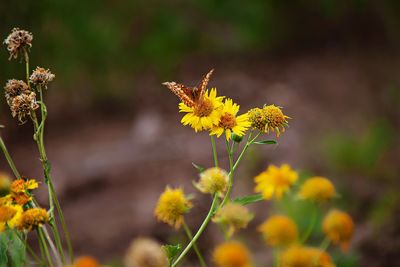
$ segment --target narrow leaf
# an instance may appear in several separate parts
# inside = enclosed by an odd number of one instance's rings
[[[274,140],[265,140],[261,141],[257,141],[253,143],[255,144],[262,145],[268,144],[267,145],[277,144],[278,143]]]
[[[170,264],[172,263],[178,254],[181,249],[181,245],[179,244],[175,245],[164,245],[163,248],[165,251],[167,255],[168,260]]]
[[[246,205],[258,202],[263,200],[263,198],[262,194],[253,194],[255,195],[250,195],[242,197],[236,198],[234,201],[234,202],[242,205]]]
[[[193,162],[192,163],[193,167],[200,173],[201,173],[206,169],[204,167]]]

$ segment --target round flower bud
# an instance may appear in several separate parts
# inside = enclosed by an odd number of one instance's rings
[[[305,181],[300,190],[299,195],[300,198],[310,200],[317,203],[325,202],[331,200],[336,194],[335,188],[331,181],[324,177],[322,177],[316,176],[318,177],[313,177]]]
[[[320,249],[302,246],[292,246],[282,252],[279,258],[279,266],[286,267],[335,267],[334,263],[332,261],[331,257],[325,252]]]
[[[329,212],[324,218],[322,223],[322,227],[324,232],[331,241],[335,244],[339,244],[343,251],[348,251],[349,243],[353,235],[354,231],[354,224],[352,219],[347,213],[334,209]]]
[[[242,244],[236,241],[231,241],[223,243],[216,247],[213,253],[213,260],[216,266],[217,267],[251,267],[251,261],[250,254],[246,247]]]
[[[72,266],[73,267],[100,267],[100,266],[96,259],[90,256],[81,256],[77,258]]]
[[[216,214],[213,219],[214,222],[222,224],[228,226],[228,236],[231,237],[237,230],[242,229],[247,227],[248,223],[252,220],[254,216],[245,206],[235,203],[230,202],[222,207]]]
[[[265,240],[268,245],[276,247],[280,247],[289,245],[297,241],[298,237],[298,230],[296,225],[293,220],[286,216],[279,215],[272,216],[257,228],[262,233]]]
[[[195,183],[196,188],[202,192],[203,193],[208,193],[213,195],[217,193],[223,194],[226,190],[228,185],[229,179],[228,173],[224,170],[220,168],[216,167],[211,168],[207,169],[201,173],[200,174],[200,179],[198,183]]]

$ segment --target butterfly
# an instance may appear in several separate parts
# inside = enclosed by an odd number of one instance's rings
[[[184,104],[190,107],[194,107],[202,104],[204,97],[205,91],[211,76],[214,70],[215,69],[211,69],[207,74],[203,76],[202,80],[200,82],[196,87],[188,87],[182,84],[174,82],[164,82],[163,85],[167,86]]]

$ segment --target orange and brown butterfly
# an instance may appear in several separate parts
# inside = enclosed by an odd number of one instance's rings
[[[188,87],[182,84],[174,82],[164,82],[163,85],[167,86],[183,103],[189,107],[194,107],[202,104],[207,86],[214,69],[211,69],[206,75],[205,74],[199,84],[195,87]]]

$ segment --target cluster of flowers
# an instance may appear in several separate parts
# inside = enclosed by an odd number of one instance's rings
[[[4,232],[8,229],[16,229],[20,231],[29,231],[49,221],[49,216],[46,210],[36,207],[32,201],[32,190],[38,188],[38,183],[33,179],[26,180],[22,179],[17,179],[11,182],[10,178],[5,174],[0,174],[0,189],[1,193],[0,198],[0,232]]]
[[[230,166],[229,172],[219,167],[214,152],[215,167],[200,170],[199,181],[194,183],[195,188],[201,192],[215,197],[209,213],[210,220],[205,220],[193,239],[189,229],[188,235],[190,242],[177,260],[169,259],[155,266],[176,266],[189,248],[193,247],[199,258],[201,266],[206,266],[195,243],[208,221],[212,221],[220,225],[225,237],[226,241],[215,248],[213,254],[213,263],[219,267],[249,267],[253,265],[249,251],[242,242],[232,239],[235,233],[241,229],[246,228],[254,216],[245,205],[262,200],[281,200],[284,196],[295,193],[290,190],[298,180],[299,174],[286,164],[279,167],[272,165],[254,178],[256,195],[249,196],[249,203],[233,200],[230,195],[230,190],[232,186],[232,177],[237,165],[248,147],[254,143],[263,144],[268,142],[256,141],[260,134],[275,130],[278,137],[288,124],[289,117],[283,114],[282,109],[274,105],[270,105],[259,108],[253,108],[246,113],[238,116],[239,106],[230,99],[217,95],[216,88],[202,93],[200,88],[194,88],[189,91],[184,85],[173,83],[165,83],[182,101],[179,105],[179,111],[186,113],[181,120],[182,124],[191,126],[196,132],[204,130],[218,137],[225,133]],[[276,260],[277,266],[286,267],[293,267],[297,266],[306,267],[334,267],[335,265],[326,250],[329,243],[338,244],[345,251],[353,234],[354,226],[353,221],[347,213],[334,209],[327,213],[323,220],[322,227],[326,237],[324,241],[320,247],[307,246],[306,243],[314,225],[300,239],[298,228],[294,220],[288,216],[279,214],[273,215],[258,227],[266,243],[278,251]],[[168,186],[160,196],[154,212],[157,219],[177,229],[183,225],[187,233],[188,227],[185,223],[184,217],[193,207],[190,197],[186,196],[182,188],[172,188]],[[301,186],[299,192],[295,194],[296,201],[310,201],[318,206],[331,200],[336,196],[336,191],[331,181],[324,177],[310,177]],[[241,142],[249,130],[247,142],[234,165],[232,159],[234,146]],[[254,131],[258,132],[254,138],[251,137]]]

